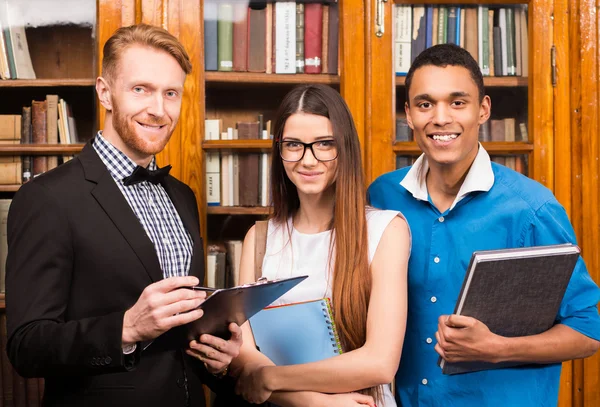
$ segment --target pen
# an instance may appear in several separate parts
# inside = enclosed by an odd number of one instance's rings
[[[199,286],[193,286],[191,287],[183,287],[185,288],[198,291],[214,292],[218,290],[219,289],[214,288]]]

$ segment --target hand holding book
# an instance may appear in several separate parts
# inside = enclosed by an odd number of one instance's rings
[[[437,343],[435,347],[436,352],[445,360],[452,363],[456,362],[479,361],[483,361],[494,362],[498,355],[497,347],[500,342],[498,335],[492,333],[486,325],[475,318],[453,314],[451,315],[443,315],[438,318],[438,329],[436,333],[436,337]]]
[[[554,245],[473,252],[455,308],[454,315],[440,317],[438,326],[436,351],[440,354],[439,364],[445,375],[520,365],[522,361],[505,361],[498,358],[505,339],[536,335],[547,331],[554,326],[559,307],[579,256],[580,248],[571,244]]]

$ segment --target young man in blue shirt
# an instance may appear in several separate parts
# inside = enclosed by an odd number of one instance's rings
[[[472,251],[576,242],[574,232],[564,209],[548,189],[521,174],[491,162],[488,154],[478,141],[478,127],[489,119],[492,100],[485,94],[482,76],[478,65],[467,51],[450,43],[428,48],[416,58],[406,78],[406,116],[416,141],[423,153],[412,167],[402,169],[380,176],[369,188],[370,203],[375,207],[402,211],[411,226],[413,247],[409,265],[409,313],[403,353],[396,377],[396,398],[404,406],[556,406],[561,366],[560,362],[592,355],[600,345],[600,319],[597,308],[600,291],[589,275],[583,260],[579,259],[560,307],[555,326],[542,334],[517,338],[502,337],[492,333],[482,322],[469,317],[452,315]],[[448,376],[442,374],[437,362],[439,356],[450,362],[465,361],[522,361],[532,363],[524,366]]]

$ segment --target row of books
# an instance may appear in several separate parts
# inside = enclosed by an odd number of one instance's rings
[[[26,35],[24,21],[17,8],[7,0],[0,0],[0,79],[36,79],[29,51]]]
[[[23,106],[21,115],[0,115],[0,143],[5,144],[66,144],[77,143],[78,139],[75,121],[68,103],[57,95],[51,94],[46,96],[46,100],[40,101],[32,101],[31,106]],[[35,156],[25,155],[21,156],[0,156],[0,185],[19,185],[37,175],[57,167],[60,161],[64,162],[72,158],[72,156],[64,156],[60,157],[35,155]]]
[[[39,407],[44,393],[44,378],[24,378],[17,373],[13,368],[8,358],[6,351],[7,339],[6,318],[6,314],[3,312],[0,316],[0,376],[1,380],[0,389],[0,405],[6,406],[29,407]]]
[[[424,50],[434,45],[445,43],[454,43],[468,50],[478,63],[484,76],[528,76],[528,49],[527,8],[521,5],[494,8],[483,5],[474,7],[448,6],[412,6],[396,5],[394,9],[394,68],[396,75],[406,75],[414,59]]]
[[[8,248],[7,241],[7,223],[8,213],[12,200],[13,199],[0,199],[0,293],[5,293],[5,277],[6,271],[5,271]]]
[[[493,119],[489,120],[480,126],[479,131],[479,141],[486,142],[490,141],[511,142],[519,141],[520,142],[528,142],[528,137],[527,126],[525,122],[517,122],[517,118],[504,118],[502,119]],[[404,142],[413,141],[413,133],[407,122],[406,117],[400,113],[396,119],[396,134],[395,141]]]
[[[207,258],[206,283],[208,287],[223,288],[233,287],[239,285],[239,271],[242,247],[242,240],[226,240],[222,242],[212,242],[207,245]]]
[[[508,155],[506,156],[491,156],[492,161],[505,166],[520,173],[524,175],[528,175],[528,164],[527,155]],[[398,169],[413,165],[416,160],[419,156],[396,156],[396,168]]]
[[[212,71],[261,72],[266,73],[289,74],[299,73],[316,74],[325,73],[338,74],[339,10],[337,3],[323,4],[286,1],[258,5],[210,1],[205,3],[204,9],[205,51],[205,70]]]
[[[270,172],[270,155],[266,153],[235,153],[228,151],[210,152],[205,153],[206,170],[207,205],[212,206],[267,206],[269,199],[269,188],[268,183]],[[221,119],[206,119],[205,124],[206,140],[267,139],[271,138],[270,133],[270,120],[264,126],[261,114],[257,122],[238,122],[235,128],[230,127],[223,131]]]

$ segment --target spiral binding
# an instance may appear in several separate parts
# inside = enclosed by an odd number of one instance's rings
[[[322,307],[323,314],[325,318],[328,323],[331,344],[334,349],[334,353],[339,355],[343,352],[337,331],[334,321],[333,316],[333,312],[329,298],[324,298],[321,303]]]

